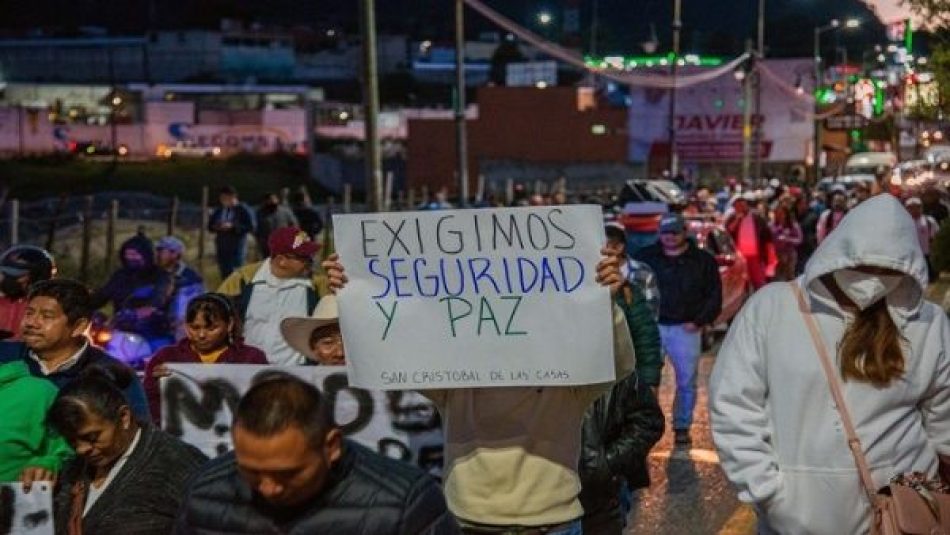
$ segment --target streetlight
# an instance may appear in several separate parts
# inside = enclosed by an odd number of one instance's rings
[[[553,15],[546,11],[542,11],[537,16],[537,20],[541,25],[546,26],[553,22]]]
[[[814,28],[814,48],[815,80],[815,95],[814,112],[813,161],[816,183],[821,177],[821,130],[819,118],[819,107],[820,103],[817,94],[818,89],[823,85],[823,80],[821,62],[821,55],[820,40],[821,34],[840,28],[842,25],[840,19],[831,19],[828,24]],[[844,22],[844,28],[853,29],[860,27],[860,20],[855,18],[849,18]]]

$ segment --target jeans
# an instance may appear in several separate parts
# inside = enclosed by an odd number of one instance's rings
[[[676,390],[673,407],[673,430],[688,430],[692,423],[697,394],[696,389],[698,362],[701,351],[701,331],[687,332],[682,324],[659,326],[663,346],[674,368],[676,380]]]
[[[583,535],[582,519],[579,519],[572,522],[568,525],[562,528],[555,530],[547,532],[547,535]]]

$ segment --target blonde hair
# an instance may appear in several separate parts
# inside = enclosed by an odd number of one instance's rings
[[[902,346],[905,339],[891,317],[885,299],[881,299],[858,313],[854,320],[846,329],[842,337],[839,348],[842,375],[843,379],[870,383],[876,387],[886,387],[894,380],[902,376],[905,370],[905,364]]]

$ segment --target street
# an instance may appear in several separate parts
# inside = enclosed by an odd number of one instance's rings
[[[719,344],[702,356],[699,369],[699,393],[692,434],[692,448],[674,447],[672,430],[669,421],[675,388],[673,369],[668,360],[664,367],[660,393],[660,402],[667,419],[667,432],[650,453],[651,488],[637,492],[628,525],[628,534],[749,535],[755,533],[755,513],[748,507],[743,505],[737,500],[735,491],[720,468],[711,435],[706,405],[708,380]]]

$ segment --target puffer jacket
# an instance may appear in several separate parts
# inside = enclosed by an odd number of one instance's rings
[[[179,535],[250,534],[276,534],[297,535],[321,533],[337,533],[351,535],[438,535],[459,533],[457,523],[447,510],[441,489],[433,478],[409,464],[380,456],[350,441],[344,441],[344,453],[340,460],[331,470],[324,490],[309,503],[290,510],[274,510],[262,501],[243,480],[238,472],[234,452],[226,454],[211,462],[193,482],[184,500],[174,532]]]
[[[632,284],[627,284],[617,296],[615,301],[624,313],[633,342],[636,354],[636,362],[635,369],[640,381],[649,386],[656,386],[660,384],[664,359],[661,340],[654,313],[650,303],[639,288]]]
[[[665,421],[662,411],[650,387],[638,379],[635,372],[614,385],[608,393],[596,400],[586,413],[582,428],[582,447],[579,468],[582,485],[580,497],[585,513],[585,518],[617,509],[621,485],[625,479],[631,488],[642,488],[649,485],[649,476],[646,463],[648,452],[664,433]]]

